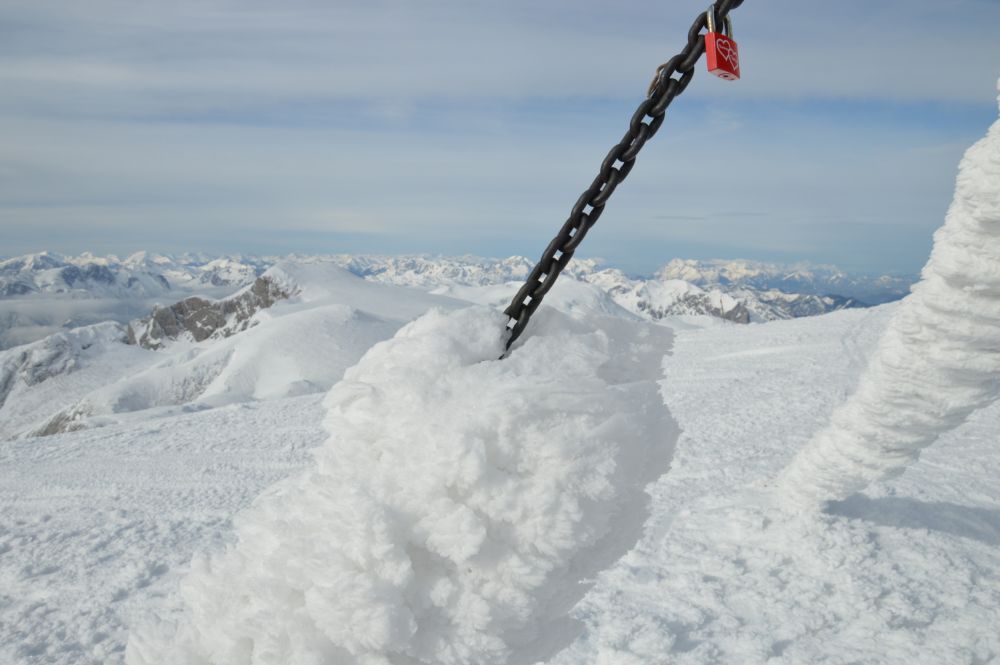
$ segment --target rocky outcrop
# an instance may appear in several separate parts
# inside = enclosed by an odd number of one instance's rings
[[[819,315],[843,309],[869,307],[869,305],[852,298],[835,295],[790,294],[778,290],[756,291],[749,289],[733,289],[730,294],[745,304],[750,313],[751,320],[762,322]]]
[[[641,299],[636,302],[635,306],[639,313],[643,313],[653,320],[659,320],[667,316],[682,314],[709,315],[740,324],[746,324],[750,322],[750,314],[744,304],[726,295],[715,292],[704,292],[702,293],[689,293],[681,295],[669,305],[663,306],[651,301]]]
[[[253,284],[230,298],[215,301],[197,297],[190,297],[166,307],[156,306],[148,317],[131,322],[128,327],[128,343],[155,350],[163,347],[167,342],[180,339],[187,339],[197,342],[212,338],[225,338],[254,326],[253,316],[259,311],[270,307],[275,303],[295,294],[266,275],[256,279]]]
[[[39,427],[26,433],[26,437],[43,437],[85,429],[86,425],[84,419],[88,414],[81,406],[77,408],[61,411],[50,418]]]

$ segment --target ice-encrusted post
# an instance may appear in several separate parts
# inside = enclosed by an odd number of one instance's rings
[[[1000,394],[1000,121],[995,122],[984,138],[967,150],[959,169],[954,200],[947,214],[945,224],[935,233],[933,250],[919,282],[895,312],[854,394],[832,414],[830,423],[814,437],[785,470],[779,481],[779,491],[799,504],[815,505],[849,496],[874,481],[898,473],[919,457],[920,451],[944,433],[962,423],[971,412],[997,399]]]

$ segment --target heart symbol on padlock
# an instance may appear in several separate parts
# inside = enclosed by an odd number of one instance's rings
[[[723,37],[719,37],[716,41],[716,48],[719,55],[724,59],[737,71],[739,70],[739,66],[738,53],[734,43]]]

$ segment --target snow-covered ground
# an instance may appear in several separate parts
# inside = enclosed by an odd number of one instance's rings
[[[673,353],[665,361],[664,398],[682,429],[671,470],[652,487],[655,509],[639,546],[605,574],[580,608],[589,632],[554,663],[650,664],[654,663],[989,663],[1000,657],[1000,456],[996,452],[996,434],[1000,429],[1000,409],[995,405],[944,437],[898,480],[876,486],[820,513],[788,513],[769,490],[774,478],[853,386],[895,304],[863,312],[839,312],[822,317],[752,327],[744,332],[730,328],[678,332]]]
[[[173,587],[172,574],[189,563],[193,551],[226,536],[233,513],[246,506],[265,487],[301,467],[308,459],[308,449],[322,442],[320,396],[314,395],[174,415],[94,430],[0,445],[0,663],[121,664],[130,618]]]
[[[895,305],[755,326],[713,325],[706,328],[677,324],[673,343],[663,342],[662,400],[680,427],[670,470],[654,483],[644,535],[624,558],[601,573],[574,613],[584,627],[552,663],[987,663],[1000,657],[1000,460],[995,447],[1000,409],[990,406],[944,437],[901,477],[815,514],[786,512],[766,490],[780,470],[852,389]],[[307,451],[326,440],[318,394],[183,412],[48,437],[0,443],[0,663],[122,663],[129,629],[172,603],[193,555],[234,542],[232,519],[265,488],[314,464]]]

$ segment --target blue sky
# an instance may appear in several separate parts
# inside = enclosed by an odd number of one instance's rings
[[[675,53],[701,3],[556,1],[462,2],[175,1],[170,3],[96,0],[86,3],[4,0],[0,14],[0,256],[41,250],[127,253],[136,250],[278,253],[293,252],[404,252],[536,256],[555,232],[611,145],[619,139],[657,64]],[[1000,70],[1000,1],[983,0],[805,3],[782,0],[749,0],[734,14],[744,80],[730,84],[699,71],[579,252],[637,272],[649,272],[672,257],[808,260],[869,272],[917,272],[951,199],[957,160],[997,117],[996,85]]]

